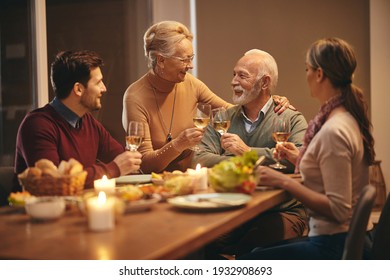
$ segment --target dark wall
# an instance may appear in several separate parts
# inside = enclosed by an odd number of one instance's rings
[[[197,0],[198,75],[212,90],[225,99],[231,101],[231,91],[230,84],[233,68],[237,60],[249,49],[256,48],[269,52],[277,61],[279,69],[279,82],[277,93],[287,96],[296,107],[304,114],[307,119],[311,119],[317,112],[319,107],[317,100],[310,97],[305,78],[305,53],[310,44],[319,38],[334,36],[343,38],[355,47],[358,63],[355,81],[364,91],[367,100],[370,99],[370,74],[369,0],[296,0],[292,1],[280,0]]]
[[[107,92],[102,98],[102,109],[95,113],[96,117],[117,140],[124,144],[125,133],[121,123],[122,109],[122,97],[128,85],[138,79],[138,70],[139,66],[137,48],[142,47],[142,38],[138,38],[138,29],[145,30],[148,22],[148,14],[146,1],[130,0],[94,0],[80,1],[58,0],[47,0],[47,25],[48,59],[49,66],[58,51],[69,49],[89,49],[98,52],[103,58],[105,65],[102,70],[104,76],[103,80],[107,88]],[[50,101],[54,95],[50,84]]]

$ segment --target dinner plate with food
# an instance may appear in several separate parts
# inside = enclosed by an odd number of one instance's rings
[[[163,171],[162,173],[158,173],[152,172],[151,175],[151,180],[153,184],[158,185],[164,185],[165,182],[176,177],[187,176],[188,176],[188,174],[178,170],[175,170],[171,172],[167,171]]]
[[[157,203],[161,200],[161,196],[156,193],[147,193],[143,192],[141,188],[137,185],[127,184],[115,188],[115,192],[112,194],[110,194],[108,199],[115,199],[115,214],[118,216],[131,212],[145,211],[151,209],[153,205]],[[86,214],[88,210],[86,206],[86,201],[89,199],[98,195],[95,190],[85,190],[81,197],[66,198],[75,201],[78,205],[79,209],[82,214]]]
[[[126,185],[124,186],[116,187],[116,192],[117,196],[123,203],[124,209],[124,213],[142,211],[149,210],[154,204],[158,203],[161,199],[160,194],[156,193],[150,193],[144,192],[142,188],[132,185]]]
[[[174,196],[174,194],[170,192],[170,190],[163,185],[147,184],[142,184],[137,186],[140,189],[147,195],[152,195],[156,194],[159,195],[162,201],[165,201],[166,199]]]
[[[244,194],[240,193],[205,193],[203,194],[197,194],[182,196],[178,196],[167,200],[170,204],[178,208],[189,210],[203,211],[205,210],[209,211],[216,210],[224,210],[241,207],[248,203],[252,199],[251,195]]]
[[[172,172],[163,171],[165,172],[161,173],[162,174],[152,173],[152,181],[153,185],[157,186],[161,186],[171,196],[186,195],[194,193],[199,181],[196,176],[191,176],[190,174],[176,170]]]

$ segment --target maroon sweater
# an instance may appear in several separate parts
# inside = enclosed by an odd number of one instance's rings
[[[117,165],[113,161],[114,158],[125,150],[123,145],[116,141],[108,132],[92,115],[88,113],[83,116],[80,128],[74,128],[48,104],[46,106],[37,109],[27,114],[19,128],[17,136],[15,162],[15,171],[17,175],[22,172],[28,167],[33,166],[37,160],[44,158],[51,160],[57,167],[61,160],[68,160],[71,158],[78,160],[84,167],[88,174],[86,181],[86,188],[93,187],[93,180],[101,178],[104,174],[111,178],[120,176],[120,171]],[[20,186],[14,186],[14,191],[21,190]]]

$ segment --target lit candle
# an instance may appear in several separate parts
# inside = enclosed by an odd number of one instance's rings
[[[115,212],[114,205],[115,201],[113,199],[107,198],[105,191],[100,191],[97,197],[88,198],[87,202],[88,224],[90,229],[94,231],[104,231],[113,229],[115,225]]]
[[[115,178],[111,179],[108,179],[106,175],[103,175],[102,179],[95,180],[94,183],[94,188],[97,193],[101,192],[99,191],[103,191],[107,194],[112,194],[115,192],[115,188],[116,184]]]
[[[193,169],[187,169],[187,172],[189,175],[196,176],[196,182],[197,180],[195,191],[203,191],[207,190],[208,186],[208,177],[207,175],[208,169],[205,167],[202,168],[200,164],[198,163],[195,170]]]

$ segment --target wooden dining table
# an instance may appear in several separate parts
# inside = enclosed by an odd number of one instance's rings
[[[77,209],[71,208],[58,220],[42,222],[33,220],[21,209],[15,209],[7,206],[0,208],[0,259],[70,260],[139,260],[152,259],[156,260],[173,259],[184,259],[201,249],[219,236],[234,229],[263,212],[287,200],[290,196],[286,191],[279,189],[256,191],[252,194],[252,199],[242,207],[220,211],[189,211],[178,208],[166,202],[160,202],[153,205],[149,210],[121,215],[117,221],[114,229],[110,231],[96,232],[89,230],[86,217]]]

